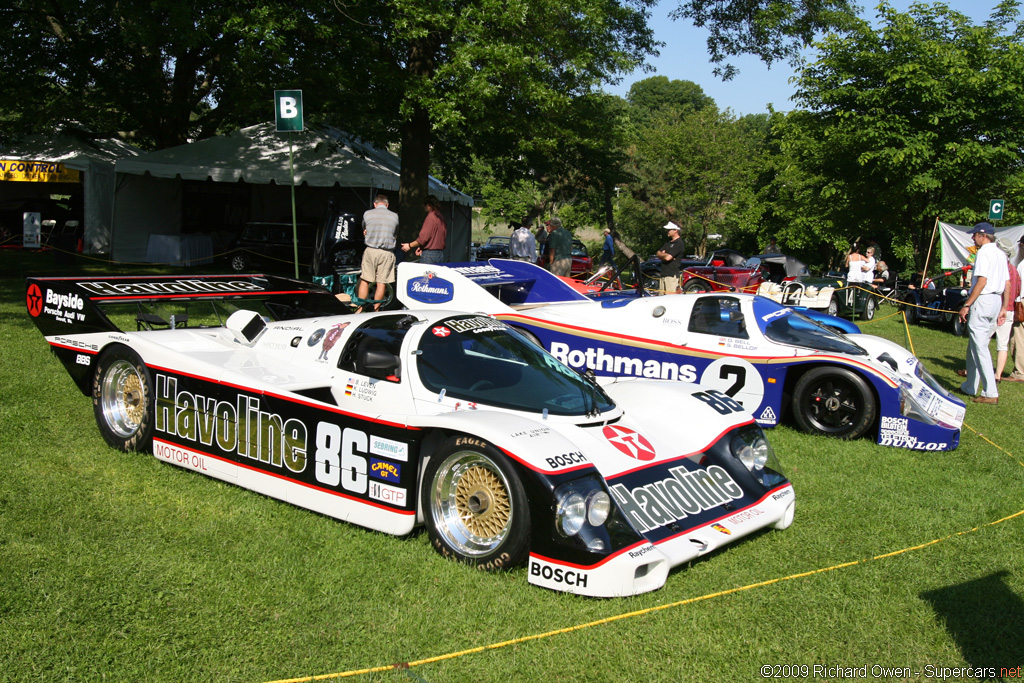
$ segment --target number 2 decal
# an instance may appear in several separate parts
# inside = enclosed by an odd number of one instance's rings
[[[728,380],[731,377],[735,378],[735,382],[723,392],[732,399],[745,386],[746,368],[742,366],[723,364],[720,368],[719,377],[724,380]]]
[[[745,410],[753,412],[762,404],[765,391],[763,379],[755,367],[748,361],[742,358],[724,357],[716,360],[706,367],[700,375],[699,383],[707,388],[719,391],[742,405]]]

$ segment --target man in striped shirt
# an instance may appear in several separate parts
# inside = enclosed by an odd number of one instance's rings
[[[364,301],[367,297],[371,281],[376,285],[374,299],[382,301],[386,292],[386,285],[395,281],[395,268],[396,260],[394,250],[398,225],[398,215],[389,209],[389,200],[385,194],[381,193],[374,198],[374,208],[366,211],[363,216],[364,235],[366,248],[362,257],[360,279],[356,296]],[[374,305],[375,310],[379,308],[379,303]]]

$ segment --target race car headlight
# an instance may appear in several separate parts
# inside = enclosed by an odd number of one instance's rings
[[[574,492],[559,500],[556,510],[556,524],[560,533],[565,536],[573,536],[581,530],[586,520],[586,502],[581,494]]]
[[[906,386],[901,386],[899,395],[900,401],[900,412],[902,416],[928,424],[937,424],[937,422],[920,404]]]
[[[729,443],[732,456],[739,460],[755,479],[765,486],[770,487],[786,480],[774,452],[760,427],[756,425],[750,424],[737,430]]]
[[[587,507],[587,522],[593,526],[600,526],[604,524],[610,514],[611,508],[611,500],[609,495],[603,491],[594,491],[588,497],[586,505]]]
[[[817,296],[819,292],[819,288],[815,286],[808,286],[805,291],[806,291],[806,295],[813,298]]]
[[[752,472],[763,469],[767,461],[769,452],[769,446],[763,434],[758,435],[747,432],[736,435],[733,439],[731,446],[735,456]]]

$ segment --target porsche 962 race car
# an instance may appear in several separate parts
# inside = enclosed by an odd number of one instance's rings
[[[753,414],[760,425],[770,428],[789,415],[803,431],[850,439],[873,433],[878,444],[922,450],[953,450],[958,444],[966,404],[939,385],[919,360],[901,346],[883,338],[864,334],[839,334],[797,312],[764,297],[738,293],[675,294],[655,297],[617,296],[592,300],[549,272],[527,263],[495,259],[487,263],[435,265],[400,263],[396,294],[408,308],[450,307],[492,315],[528,335],[558,359],[575,368],[594,372],[608,389],[616,378],[639,377],[699,384],[730,396]]]
[[[440,310],[338,315],[339,304],[327,290],[292,280],[254,276],[83,279],[33,278],[26,283],[28,312],[83,394],[92,396],[96,421],[103,438],[117,449],[151,451],[155,458],[349,522],[399,536],[424,523],[433,546],[443,555],[489,571],[525,564],[529,583],[590,596],[625,596],[658,589],[671,569],[765,527],[785,528],[793,521],[795,496],[759,426],[737,402],[718,390],[634,379],[603,389],[491,317]]]

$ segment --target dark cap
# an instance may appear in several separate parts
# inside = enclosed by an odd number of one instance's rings
[[[982,222],[975,225],[973,229],[971,234],[979,234],[977,233],[985,234],[990,236],[995,234],[995,230],[992,224],[988,222]]]

